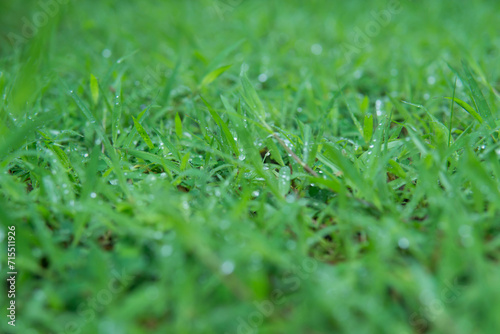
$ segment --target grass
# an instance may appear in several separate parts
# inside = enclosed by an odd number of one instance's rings
[[[499,4],[495,2],[373,1],[325,2],[223,0],[151,2],[111,1],[95,2],[0,2],[0,208],[2,250],[7,248],[7,226],[16,226],[16,327],[9,326],[7,316],[7,284],[2,291],[0,332],[6,333],[499,333],[500,267],[500,132]],[[0,269],[7,276],[7,253],[2,253]]]

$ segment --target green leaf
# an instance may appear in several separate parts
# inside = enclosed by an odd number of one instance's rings
[[[150,106],[149,106],[145,108],[144,108],[138,116],[137,119],[139,121],[143,120],[142,119],[142,118],[150,108]]]
[[[123,102],[122,99],[122,95],[120,92],[119,98],[115,100],[117,101],[112,109],[111,121],[112,135],[113,144],[117,144],[118,134],[120,122],[122,111],[122,106]]]
[[[309,182],[316,184],[321,185],[338,193],[342,191],[343,186],[341,182],[336,178],[326,179],[319,177],[311,177]]]
[[[490,173],[481,162],[474,152],[468,147],[467,152],[465,159],[465,165],[467,168],[466,176],[471,179],[475,186],[481,189],[481,191],[490,196],[492,201],[497,203],[500,202],[500,192]]]
[[[98,102],[99,98],[99,86],[97,78],[92,74],[90,74],[90,85],[92,100],[95,106]]]
[[[66,153],[59,147],[55,145],[50,145],[50,149],[55,153],[59,160],[62,165],[69,170],[72,169],[72,166],[70,161]]]
[[[311,126],[308,124],[304,124],[298,120],[297,121],[297,122],[303,138],[302,143],[303,148],[302,152],[303,158],[302,156],[303,161],[307,161],[309,160],[309,156],[312,146],[312,133]]]
[[[152,162],[161,165],[164,169],[165,170],[173,171],[177,173],[181,172],[180,171],[179,167],[169,160],[161,156],[142,151],[135,150],[131,149],[127,149],[126,152],[138,158]]]
[[[369,189],[366,184],[363,177],[359,172],[359,171],[353,163],[340,152],[338,148],[330,144],[325,144],[324,147],[323,156],[330,165],[332,165],[333,173],[337,170],[342,172],[347,180],[348,180],[361,191],[368,191]]]
[[[245,73],[242,73],[241,78],[241,82],[243,90],[243,96],[250,110],[260,121],[265,121],[265,111],[262,103],[254,87],[247,77]]]
[[[316,158],[318,152],[320,148],[323,136],[325,123],[322,123],[322,124],[319,130],[316,134],[315,137],[317,138],[313,138],[313,144],[311,150],[310,150],[308,159],[304,162],[308,165],[312,167],[314,165]]]
[[[227,125],[217,113],[206,100],[202,97],[203,102],[204,102],[208,109],[212,117],[222,131],[226,140],[233,152],[237,157],[239,156],[239,152],[238,147]]]
[[[360,107],[362,114],[366,114],[368,112],[369,104],[369,97],[367,96],[366,95],[363,99],[362,103],[361,103]]]
[[[148,134],[143,127],[139,122],[134,116],[132,116],[134,123],[136,129],[139,134],[145,142],[150,149],[154,149],[154,145],[151,140]]]
[[[367,113],[366,115],[365,113],[363,128],[363,137],[366,143],[368,144],[370,141],[372,137],[373,133],[373,115],[369,113]]]
[[[182,158],[180,165],[180,169],[181,171],[185,171],[189,165],[190,152],[187,152]]]
[[[284,196],[289,192],[291,183],[291,172],[289,166],[285,166],[280,169],[279,176],[278,186],[280,194]]]
[[[355,116],[351,109],[350,105],[347,100],[346,98],[345,101],[347,108],[352,120],[360,134],[363,135],[364,133],[363,128],[358,120]]]
[[[6,166],[14,156],[15,152],[26,144],[26,139],[38,128],[40,128],[49,123],[55,121],[55,116],[52,112],[37,116],[32,122],[25,123],[22,127],[13,129],[6,133],[0,135],[0,167],[2,168]]]
[[[123,138],[123,143],[122,147],[126,148],[130,148],[132,146],[136,136],[138,133],[137,129],[135,127],[127,134],[124,133],[122,136],[124,137],[120,137],[119,142],[122,142],[121,138]],[[151,107],[151,105],[149,105],[141,111],[141,112],[136,118],[139,123],[142,119],[147,113]]]
[[[401,178],[406,178],[407,174],[404,170],[399,163],[392,159],[391,158],[388,162],[390,166],[389,168],[388,166],[388,171],[397,176]]]
[[[483,94],[478,85],[476,81],[473,77],[469,67],[467,63],[463,60],[463,67],[464,71],[474,103],[478,112],[480,113],[483,118],[485,118],[488,124],[492,129],[496,127],[496,124],[491,112],[490,108],[485,99]]]
[[[434,135],[433,141],[437,144],[446,144],[447,147],[448,145],[449,131],[448,127],[442,123],[435,117],[431,114],[432,113],[427,112],[428,115],[431,120],[431,128],[433,129]]]
[[[482,124],[484,122],[483,119],[480,114],[476,112],[476,110],[468,104],[465,102],[455,97],[454,98],[450,97],[444,97],[447,99],[452,100],[460,106],[467,112],[475,118],[478,122]]]
[[[178,138],[181,139],[182,137],[183,132],[182,131],[182,121],[179,115],[179,113],[176,113],[175,120],[175,130]]]
[[[223,66],[216,69],[207,74],[203,79],[201,83],[201,87],[206,87],[231,67],[233,65],[225,65],[227,66]]]
[[[450,107],[450,115],[448,131],[448,146],[449,148],[451,144],[452,134],[452,128],[454,113],[454,106],[456,89],[457,79],[455,79],[453,90],[452,101]]]
[[[268,147],[271,158],[272,159],[276,161],[281,166],[285,166],[285,164],[282,158],[279,150],[272,137],[270,137],[266,139],[266,143]]]
[[[158,135],[168,150],[170,152],[174,155],[173,156],[179,160],[181,159],[178,151],[174,144],[170,141],[162,134],[157,130],[155,130]]]

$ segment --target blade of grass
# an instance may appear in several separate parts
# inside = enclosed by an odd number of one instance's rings
[[[217,113],[207,101],[202,97],[201,98],[203,102],[204,102],[208,109],[212,117],[221,130],[224,136],[223,137],[226,141],[233,152],[237,157],[239,156],[239,152],[238,147],[234,138],[230,131],[228,126]]]
[[[473,77],[469,65],[464,61],[462,62],[464,71],[474,103],[478,111],[486,120],[488,124],[492,129],[496,128],[496,124],[489,106],[485,98],[476,81]]]
[[[151,151],[155,147],[151,140],[150,136],[148,134],[141,124],[139,122],[134,116],[131,116],[133,120],[135,128],[141,137],[147,145]]]
[[[181,139],[183,135],[182,125],[182,121],[180,117],[178,111],[175,116],[175,128],[176,134],[179,139]]]
[[[456,89],[457,79],[456,77],[454,84],[453,91],[450,108],[450,112],[449,131],[448,142],[448,146],[449,148],[451,144],[452,132],[452,125],[454,113],[454,106]]]
[[[481,116],[475,109],[465,102],[455,97],[444,97],[447,99],[451,100],[456,103],[472,116],[481,124],[485,121],[483,119]]]
[[[222,66],[214,70],[209,73],[203,78],[201,82],[200,87],[203,88],[207,86],[215,80],[221,75],[229,69],[232,65],[233,64],[230,65]]]
[[[90,74],[90,87],[92,100],[95,106],[96,105],[97,105],[99,98],[99,86],[97,78],[92,74]]]

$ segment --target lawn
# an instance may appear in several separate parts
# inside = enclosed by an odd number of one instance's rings
[[[226,0],[124,1],[25,0],[0,2],[0,270],[2,279],[0,333],[113,334],[159,333],[244,334],[415,333],[500,334],[500,1],[375,0],[371,1]]]

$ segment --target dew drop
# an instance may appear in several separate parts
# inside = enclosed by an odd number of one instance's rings
[[[267,81],[268,80],[268,76],[264,73],[263,73],[258,76],[258,80],[263,83]]]
[[[105,58],[107,58],[111,57],[112,53],[109,49],[104,49],[102,52],[102,56]]]
[[[322,53],[323,49],[321,44],[313,44],[311,47],[311,52],[315,55],[320,55]]]
[[[228,275],[232,273],[234,271],[235,267],[234,263],[231,261],[224,261],[221,266],[221,270],[224,275]]]
[[[410,245],[410,243],[408,239],[403,237],[398,240],[398,244],[399,248],[404,249],[408,249]]]
[[[173,247],[170,245],[166,245],[162,246],[160,251],[162,256],[165,257],[166,257],[170,256],[173,252]]]

